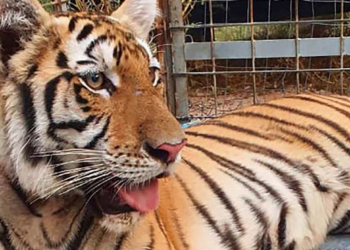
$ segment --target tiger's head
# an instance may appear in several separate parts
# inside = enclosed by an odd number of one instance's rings
[[[53,16],[47,13],[36,0],[3,0],[0,4],[0,31],[1,59],[0,76],[1,88],[0,161],[8,177],[16,181],[26,194],[37,199],[48,199],[52,197],[61,197],[74,193],[84,197],[87,203],[102,215],[104,225],[112,229],[120,230],[121,225],[128,226],[134,223],[139,215],[156,209],[158,202],[158,185],[157,178],[167,176],[173,172],[175,164],[180,158],[179,153],[186,141],[181,127],[168,110],[158,89],[159,79],[159,62],[153,57],[147,42],[147,38],[157,13],[156,0],[128,0],[115,12],[110,16],[81,13]]]

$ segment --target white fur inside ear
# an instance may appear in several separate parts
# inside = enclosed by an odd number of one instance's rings
[[[159,12],[157,8],[157,0],[127,0],[112,14],[112,18],[113,17],[117,18],[119,22],[133,31],[137,37],[141,39],[146,40],[154,22],[156,17]]]

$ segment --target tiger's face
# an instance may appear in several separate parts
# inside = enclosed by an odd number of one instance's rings
[[[4,84],[1,90],[3,116],[1,142],[2,154],[1,161],[9,175],[18,182],[25,192],[36,199],[46,199],[73,193],[77,193],[86,199],[87,206],[103,216],[102,224],[109,228],[119,230],[134,223],[139,215],[156,209],[158,204],[158,178],[167,176],[173,172],[175,164],[179,159],[179,153],[186,141],[180,126],[168,110],[158,89],[159,79],[159,64],[153,56],[147,43],[146,38],[156,14],[156,0],[128,0],[111,16],[76,14],[49,16],[34,0],[20,0],[33,15],[31,24],[36,30],[23,32],[22,43],[12,47],[2,39],[4,69],[1,75]],[[5,56],[6,51],[15,51]],[[11,33],[11,29],[5,30]]]

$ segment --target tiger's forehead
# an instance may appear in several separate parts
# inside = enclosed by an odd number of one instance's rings
[[[73,69],[80,73],[95,71],[103,72],[110,71],[119,67],[122,61],[132,61],[131,58],[136,59],[139,64],[148,67],[153,61],[151,50],[146,42],[142,41],[133,35],[132,32],[120,24],[117,19],[107,16],[93,15],[89,15],[85,13],[77,13],[57,16],[54,23],[62,39],[60,48],[65,55],[69,68]]]

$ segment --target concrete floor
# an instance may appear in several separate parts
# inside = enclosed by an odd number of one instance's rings
[[[339,236],[333,236],[329,237],[327,241],[320,249],[321,250],[350,250],[350,235],[343,235]]]

